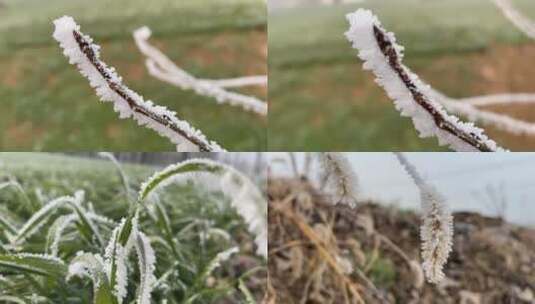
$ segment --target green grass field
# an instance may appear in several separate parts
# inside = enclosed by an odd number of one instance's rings
[[[535,44],[520,32],[487,0],[459,0],[437,1],[406,0],[402,1],[384,0],[372,0],[359,4],[324,7],[311,6],[271,12],[269,18],[269,35],[270,113],[268,149],[282,151],[330,151],[334,150],[357,151],[429,151],[442,150],[434,139],[419,139],[409,119],[400,117],[383,90],[374,83],[371,73],[362,71],[362,63],[343,35],[348,27],[344,15],[360,7],[373,9],[387,30],[395,32],[398,42],[406,48],[405,63],[423,79],[438,89],[453,97],[465,97],[484,94],[508,92],[535,92]],[[524,136],[516,136],[483,126],[498,143],[512,150],[532,150],[535,146],[535,139]],[[535,121],[535,111],[529,106],[503,106],[490,109],[529,121]],[[514,0],[515,6],[528,16],[535,18],[535,2],[528,0]]]
[[[0,150],[43,150],[50,151],[103,150],[124,151],[130,150],[155,151],[173,151],[175,147],[152,131],[138,126],[132,120],[120,120],[109,104],[100,103],[94,92],[74,66],[69,65],[56,42],[51,36],[53,29],[52,20],[63,15],[72,15],[81,26],[83,32],[92,36],[102,47],[102,59],[110,65],[116,67],[128,86],[147,98],[176,111],[178,116],[200,129],[211,139],[216,141],[228,150],[253,151],[265,150],[267,120],[256,115],[228,105],[217,105],[214,100],[184,91],[150,77],[144,66],[144,59],[133,43],[132,30],[147,24],[153,31],[152,41],[179,65],[197,76],[207,78],[225,78],[265,73],[266,19],[265,3],[260,0],[160,0],[154,1],[128,0],[109,1],[103,0],[88,1],[54,0],[47,1],[31,0],[5,0],[0,8],[0,98],[3,107],[0,113]],[[265,89],[250,88],[244,91],[266,99]]]
[[[78,190],[85,191],[84,199],[78,205],[87,217],[93,213],[110,218],[106,222],[94,221],[97,233],[85,234],[82,221],[78,219],[59,234],[57,257],[69,265],[80,251],[103,255],[105,247],[98,244],[96,235],[102,235],[104,246],[110,241],[113,228],[133,210],[140,184],[157,171],[155,167],[139,165],[122,165],[131,190],[130,199],[115,166],[109,160],[93,160],[56,154],[38,153],[3,153],[0,157],[0,303],[6,303],[6,296],[16,296],[28,304],[32,295],[43,296],[46,303],[93,303],[92,283],[88,278],[66,280],[65,268],[56,265],[44,273],[31,270],[40,268],[17,268],[5,263],[5,258],[19,252],[44,254],[52,253],[50,238],[57,235],[54,230],[64,217],[75,212],[65,206],[57,206],[40,218],[42,224],[33,234],[29,234],[19,243],[13,242],[14,236],[20,235],[29,221],[53,199],[63,196],[70,196]],[[183,183],[179,185],[171,185],[158,192],[158,199],[145,204],[139,214],[139,229],[149,237],[156,256],[155,276],[164,283],[152,291],[152,303],[160,303],[165,299],[169,304],[188,303],[196,304],[213,303],[244,303],[246,293],[236,288],[241,280],[254,299],[259,301],[263,295],[265,281],[264,260],[254,254],[253,238],[247,231],[247,227],[234,208],[230,208],[229,199],[199,184]],[[137,303],[135,297],[140,285],[140,274],[137,267],[138,260],[133,248],[128,265],[128,289],[124,303]],[[232,247],[238,247],[240,251],[211,271],[210,268],[217,254]],[[4,187],[4,182],[14,179],[20,184],[20,191],[11,186]],[[94,303],[118,303],[113,301],[100,300]],[[16,233],[9,233],[9,226],[14,227]],[[36,262],[34,267],[42,267]]]

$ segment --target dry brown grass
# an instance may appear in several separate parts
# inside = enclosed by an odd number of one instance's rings
[[[284,303],[293,304],[346,303],[531,303],[526,301],[535,290],[535,248],[532,241],[535,234],[535,230],[510,225],[499,219],[485,217],[472,213],[456,213],[454,248],[445,270],[448,279],[437,286],[425,283],[420,263],[418,226],[420,222],[418,214],[362,202],[356,210],[340,205],[334,206],[329,202],[329,198],[305,180],[271,178],[268,186],[269,212],[269,236],[268,285],[264,304]]]

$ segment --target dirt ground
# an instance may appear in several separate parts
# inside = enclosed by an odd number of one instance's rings
[[[378,205],[371,202],[363,202],[354,210],[345,206],[331,206],[329,198],[303,180],[271,179],[269,185],[269,269],[268,294],[264,302],[269,304],[276,303],[360,303],[448,303],[476,304],[481,303],[535,303],[535,229],[511,225],[498,218],[492,218],[466,212],[454,214],[454,247],[445,269],[447,278],[438,286],[425,282],[420,265],[419,242],[419,217],[416,213]]]

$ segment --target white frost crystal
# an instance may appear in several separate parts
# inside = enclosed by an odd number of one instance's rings
[[[140,270],[141,282],[139,286],[138,297],[138,304],[151,304],[151,293],[153,288],[156,281],[154,274],[156,259],[153,249],[147,236],[140,231],[137,236],[136,249],[138,255],[139,263]]]
[[[264,205],[260,203],[265,201],[258,189],[247,177],[235,170],[229,170],[222,178],[220,183],[222,191],[231,198],[231,204],[237,211],[247,224],[249,232],[253,233],[257,247],[257,254],[267,259],[268,240],[267,221],[267,212]]]
[[[528,36],[533,39],[535,39],[535,23],[533,22],[525,16],[521,14],[518,10],[514,8],[510,0],[492,0],[495,4],[502,12],[517,28],[523,32]]]
[[[171,183],[183,184],[189,181],[195,182],[209,188],[220,190],[231,199],[231,204],[245,221],[247,223],[249,232],[255,235],[255,243],[257,246],[257,254],[267,258],[268,243],[267,234],[267,202],[256,185],[246,176],[232,167],[224,164],[207,159],[190,159],[179,163],[171,165],[161,171],[157,172],[143,183],[139,192],[138,200],[141,202],[147,197],[153,195],[155,190],[160,189]],[[197,167],[196,169],[187,170],[188,166],[192,168]]]
[[[232,255],[238,253],[240,248],[236,247],[232,247],[232,248],[226,250],[218,253],[216,256],[210,263],[205,271],[205,276],[206,276],[212,273],[216,268],[220,267],[222,263],[228,260]]]
[[[128,256],[128,244],[126,247],[122,246],[118,240],[119,234],[122,230],[127,220],[123,218],[121,222],[114,230],[105,251],[105,270],[108,278],[112,278],[112,261],[115,260],[115,264],[116,270],[115,275],[116,285],[112,286],[114,294],[117,298],[119,304],[121,304],[127,293],[127,286],[128,282],[127,273],[127,267],[126,263]]]
[[[13,244],[19,244],[37,232],[46,223],[46,219],[53,213],[58,210],[63,205],[69,203],[74,202],[74,198],[69,196],[64,196],[55,199],[44,206],[40,210],[33,214],[31,218],[24,224],[13,239]]]
[[[227,103],[236,106],[240,106],[246,110],[255,112],[266,117],[268,110],[268,104],[254,97],[228,91],[223,88],[228,87],[237,87],[255,84],[267,83],[267,76],[254,76],[220,80],[213,80],[199,79],[177,66],[159,50],[147,42],[152,32],[148,27],[143,27],[138,29],[134,33],[134,37],[136,44],[142,53],[147,56],[146,65],[148,70],[151,75],[160,80],[170,83],[183,89],[190,89],[196,92],[197,94],[214,98],[219,103]]]
[[[458,114],[463,115],[472,121],[477,121],[483,124],[487,124],[504,131],[519,135],[535,135],[535,124],[517,119],[503,114],[494,113],[489,111],[479,109],[474,106],[481,102],[481,105],[508,102],[527,102],[527,99],[519,94],[517,95],[496,95],[457,99],[452,99],[437,91],[432,90],[433,95],[447,110]]]
[[[438,283],[444,278],[443,267],[446,263],[449,255],[452,249],[453,225],[453,219],[451,213],[440,194],[432,187],[427,185],[421,188],[420,193],[422,205],[422,218],[423,222],[420,230],[420,234],[422,242],[422,253],[423,263],[422,267],[429,282],[434,283]]]
[[[72,17],[66,16],[54,20],[55,30],[52,36],[59,42],[65,56],[69,59],[69,64],[76,64],[81,74],[87,78],[101,100],[107,102],[113,102],[115,111],[119,113],[119,118],[127,118],[131,117],[140,125],[154,130],[162,136],[166,137],[177,146],[177,150],[186,152],[204,150],[213,152],[223,150],[217,143],[208,141],[200,131],[193,128],[185,121],[177,119],[175,112],[169,111],[166,107],[154,105],[152,101],[145,101],[143,97],[126,87],[122,82],[122,78],[116,73],[114,68],[109,67],[100,60],[99,46],[93,43],[91,37],[85,35],[80,32],[80,26],[76,24]],[[85,45],[81,45],[77,39],[76,34],[79,40],[86,41]],[[94,54],[93,58],[89,58],[87,54]]]
[[[68,214],[70,215],[60,216],[52,226],[51,230],[49,230],[53,232],[52,238],[52,242],[50,246],[50,251],[53,256],[58,256],[59,244],[60,243],[63,231],[73,222],[79,217],[75,214]]]
[[[375,75],[377,83],[384,88],[389,98],[393,100],[396,107],[401,113],[401,115],[411,117],[414,125],[421,137],[428,137],[437,136],[440,145],[448,145],[456,151],[493,151],[502,150],[484,134],[482,129],[476,127],[471,123],[460,122],[457,117],[449,115],[440,104],[433,99],[429,86],[425,84],[401,62],[403,55],[403,47],[397,44],[394,34],[385,31],[377,17],[370,10],[360,9],[346,16],[351,28],[344,34],[358,52],[358,56],[364,61],[363,69],[372,71]],[[425,100],[428,110],[415,100],[415,93],[419,100]],[[376,35],[381,35],[384,40],[380,43]],[[402,79],[399,73],[406,74],[406,80]],[[447,131],[445,127],[455,130],[453,132]],[[436,121],[435,117],[440,117],[440,121]],[[397,65],[397,72],[392,66]],[[385,56],[384,52],[388,52],[389,56]],[[473,141],[468,143],[467,139]]]
[[[396,153],[397,158],[419,189],[422,209],[422,224],[420,228],[421,245],[423,262],[422,267],[428,281],[432,283],[439,283],[444,277],[443,268],[452,249],[453,227],[453,218],[446,202],[440,193],[432,186],[427,183],[418,173],[413,165],[400,153]]]
[[[339,203],[346,204],[352,207],[355,207],[357,203],[357,197],[358,189],[357,191],[358,181],[357,176],[352,167],[349,161],[342,153],[334,152],[327,152],[323,153],[320,153],[320,162],[322,169],[323,179],[326,180],[328,186],[335,195],[334,200],[335,204]]]
[[[64,264],[63,260],[57,257],[45,254],[24,253],[23,253],[20,253],[16,255],[16,257],[21,258],[35,258],[44,260],[48,260],[48,261],[59,264]]]

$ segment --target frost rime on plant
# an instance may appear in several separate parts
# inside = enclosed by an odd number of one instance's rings
[[[119,241],[120,234],[123,230],[126,222],[124,218],[120,224],[116,227],[112,233],[112,236],[105,251],[105,270],[108,277],[115,296],[116,296],[119,304],[121,304],[127,293],[127,286],[128,282],[127,273],[127,267],[126,263],[129,251],[128,244],[126,246],[122,246]]]
[[[136,249],[138,256],[140,272],[141,282],[139,286],[138,295],[138,304],[151,304],[151,292],[155,284],[156,280],[154,274],[156,258],[155,257],[154,251],[150,244],[150,240],[143,233],[139,232],[137,236],[136,245]]]
[[[376,82],[385,89],[388,96],[393,100],[396,107],[402,115],[411,117],[414,125],[421,137],[437,136],[440,145],[448,145],[456,151],[496,151],[503,150],[485,135],[482,129],[476,127],[471,123],[462,123],[457,117],[449,115],[438,102],[433,99],[429,87],[422,82],[418,77],[402,64],[403,52],[403,47],[397,44],[394,34],[385,31],[376,16],[369,10],[360,9],[346,16],[350,24],[350,28],[345,34],[354,48],[359,50],[358,55],[364,62],[363,69],[372,70],[376,77]]]
[[[409,163],[405,156],[400,153],[395,153],[399,161],[419,189],[420,193],[422,212],[422,224],[420,228],[421,245],[423,262],[422,266],[427,280],[431,283],[439,283],[444,277],[443,268],[452,249],[453,227],[453,218],[445,201],[441,194],[437,192],[435,188],[427,183],[418,173],[413,165]]]
[[[162,136],[166,137],[177,146],[177,151],[204,151],[211,152],[224,150],[217,143],[208,141],[200,131],[193,128],[186,122],[177,118],[175,113],[162,106],[154,105],[152,101],[145,101],[141,96],[124,85],[121,78],[115,71],[100,60],[99,46],[93,43],[92,38],[80,32],[80,26],[75,23],[72,17],[66,16],[54,20],[55,30],[53,36],[64,50],[64,55],[69,58],[69,63],[77,65],[82,75],[86,77],[102,101],[114,103],[114,110],[119,113],[120,118],[132,117],[140,125],[154,130]]]
[[[152,32],[148,27],[143,27],[138,29],[134,33],[134,37],[136,44],[141,52],[147,57],[146,62],[146,66],[150,74],[156,78],[184,89],[190,89],[196,92],[197,94],[214,98],[219,103],[227,103],[235,106],[239,106],[246,110],[254,112],[263,116],[267,115],[268,108],[267,103],[260,100],[254,97],[228,91],[223,88],[236,87],[257,84],[267,84],[267,76],[254,76],[231,79],[217,80],[198,79],[177,66],[159,50],[147,42]]]
[[[236,247],[232,247],[232,248],[226,250],[218,253],[214,259],[209,263],[202,276],[204,278],[205,278],[211,274],[216,268],[220,267],[222,263],[228,260],[232,255],[238,253],[240,248]]]
[[[322,169],[323,179],[335,194],[335,203],[341,203],[346,204],[352,207],[355,207],[357,202],[357,187],[358,183],[356,174],[348,160],[342,153],[332,152],[319,153],[320,162]]]
[[[535,23],[530,20],[515,9],[509,0],[492,0],[495,4],[502,12],[517,28],[523,32],[528,36],[533,39],[535,39]]]
[[[267,202],[256,185],[245,175],[232,167],[221,163],[206,159],[190,159],[177,164],[171,165],[161,171],[157,172],[142,184],[138,197],[138,202],[142,203],[149,197],[154,194],[155,190],[163,187],[171,183],[183,183],[187,181],[201,182],[202,186],[213,187],[219,189],[226,195],[231,198],[231,204],[248,225],[248,231],[255,235],[255,243],[257,246],[257,254],[267,258],[268,242],[267,237]]]
[[[454,113],[466,116],[470,121],[478,121],[484,124],[488,124],[504,131],[519,135],[535,135],[535,124],[504,115],[476,108],[476,105],[485,105],[505,102],[510,103],[517,102],[521,103],[535,100],[535,96],[528,96],[531,94],[510,94],[483,96],[459,99],[453,99],[435,90],[431,90],[431,94],[448,110]]]
[[[69,225],[76,220],[78,216],[75,214],[71,214],[62,216],[57,219],[51,227],[49,231],[49,235],[47,240],[47,244],[49,244],[50,252],[52,256],[58,256],[58,252],[59,244],[63,232],[67,227]]]
[[[55,199],[47,204],[42,208],[32,215],[32,216],[19,230],[16,236],[13,238],[12,243],[16,244],[20,244],[20,243],[34,234],[46,223],[45,220],[49,217],[51,213],[58,209],[61,205],[74,202],[75,198],[67,196],[63,196]]]

